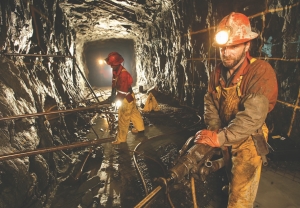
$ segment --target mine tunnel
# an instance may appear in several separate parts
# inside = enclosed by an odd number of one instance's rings
[[[232,162],[238,155],[233,150],[241,148],[237,143],[230,144],[229,137],[239,137],[228,130],[236,125],[241,128],[234,133],[247,132],[249,120],[265,117],[265,121],[259,121],[269,130],[264,136],[265,154],[256,156],[263,163],[257,192],[251,207],[237,203],[234,207],[279,208],[300,206],[299,192],[300,188],[300,81],[300,2],[296,0],[203,0],[145,0],[0,0],[0,7],[0,144],[0,208],[47,208],[176,207],[222,208],[230,205],[232,198],[232,167],[223,161]],[[216,124],[219,128],[211,129],[207,122],[207,96],[210,92],[210,76],[222,63],[231,75],[230,66],[224,54],[240,48],[247,49],[252,58],[243,54],[237,60],[247,57],[251,66],[267,65],[272,74],[268,76],[261,70],[253,74],[253,79],[263,75],[264,92],[247,95],[236,91],[240,102],[239,111],[231,121],[247,113],[248,101],[262,99],[251,108],[254,113],[237,123]],[[113,68],[105,60],[111,52],[117,52],[124,59],[120,65],[132,76],[132,93],[135,97],[134,104],[142,119],[144,129],[136,134],[133,122],[129,123],[126,141],[114,143],[120,131],[120,109],[111,98],[113,87]],[[216,35],[223,19],[241,13],[250,21],[252,36],[245,42],[232,45],[216,45]],[[249,81],[251,70],[233,86],[244,87]],[[257,143],[255,131],[248,133],[243,141]],[[233,35],[234,29],[229,20],[225,23],[227,34]],[[201,144],[206,138],[218,138],[213,145]],[[274,92],[276,99],[272,101],[263,93]],[[267,106],[272,109],[264,114],[257,110]],[[200,132],[210,132],[211,137],[202,137]],[[276,80],[276,85],[268,85],[270,79]],[[244,200],[249,196],[239,195],[238,200]],[[225,133],[226,140],[220,140]],[[231,150],[229,157],[225,152]]]

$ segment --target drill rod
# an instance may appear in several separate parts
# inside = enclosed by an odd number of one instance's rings
[[[138,203],[140,204],[138,204],[133,208],[139,208],[143,206],[155,196],[162,188],[163,187],[159,186],[157,187],[143,199],[143,200]]]
[[[151,192],[141,201],[133,208],[141,208],[143,206],[155,196],[163,187],[163,186],[159,186],[157,187]],[[164,187],[168,188],[167,187],[168,183],[169,183],[174,179],[171,177],[166,179],[164,178],[158,178],[162,180],[159,181],[162,182],[164,186]]]

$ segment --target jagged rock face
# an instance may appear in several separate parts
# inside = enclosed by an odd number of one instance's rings
[[[80,75],[74,66],[71,58],[39,56],[12,56],[8,54],[71,55],[75,55],[75,31],[68,27],[68,23],[58,5],[58,1],[15,1],[5,0],[0,2],[0,15],[1,33],[0,42],[2,53],[0,60],[0,118],[20,115],[38,113],[58,109],[63,109],[77,100],[83,99],[80,94]],[[70,161],[63,151],[51,154],[46,154],[29,157],[24,157],[0,162],[0,189],[1,193],[0,200],[0,207],[42,207],[49,197],[48,192],[57,184],[57,178],[64,176]],[[0,138],[1,142],[0,155],[9,154],[41,148],[69,142],[68,136],[72,125],[67,128],[68,121],[62,118],[59,124],[47,117],[27,117],[20,119],[11,119],[0,121]],[[63,128],[56,129],[58,125]]]
[[[100,39],[123,38],[134,39],[142,34],[145,27],[152,24],[156,21],[161,21],[158,17],[160,12],[167,10],[171,7],[171,2],[156,0],[150,1],[146,0],[128,1],[100,0],[102,1],[82,0],[61,0],[59,5],[65,13],[70,23],[70,26],[76,30],[77,34],[77,39],[82,40],[85,42],[92,41],[96,41]]]
[[[112,39],[130,39],[133,45],[136,84],[152,86],[178,100],[181,104],[197,109],[201,114],[203,110],[203,97],[206,91],[208,75],[220,60],[218,49],[211,46],[215,28],[220,20],[232,11],[242,12],[250,17],[251,24],[261,34],[252,44],[251,54],[255,57],[265,59],[273,66],[277,74],[279,89],[279,101],[268,120],[271,134],[285,136],[299,141],[299,123],[300,119],[299,108],[299,50],[300,40],[299,13],[300,3],[296,0],[287,1],[283,0],[272,1],[250,0],[245,1],[231,0],[218,1],[214,0],[150,1],[146,0],[126,1],[103,0],[99,1],[85,0],[0,0],[0,45],[2,53],[44,54],[76,56],[76,61],[87,76],[89,72],[84,55],[88,47],[95,43],[99,45]],[[66,108],[72,102],[77,103],[84,98],[83,92],[85,84],[72,58],[13,56],[6,55],[0,58],[0,109],[1,117],[42,112],[52,109]],[[55,184],[56,178],[64,175],[65,165],[69,162],[62,152],[53,155],[29,157],[1,162],[0,207],[21,207],[25,205],[40,207],[47,202],[49,184]],[[64,119],[61,123],[47,122],[45,118],[25,118],[17,120],[0,121],[1,154],[33,149],[67,142],[74,123],[67,125]],[[53,128],[59,125],[59,129]]]

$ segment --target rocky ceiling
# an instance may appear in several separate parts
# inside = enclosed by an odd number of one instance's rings
[[[118,1],[110,0],[61,0],[60,5],[69,20],[71,26],[75,29],[77,36],[77,40],[80,41],[86,42],[104,39],[119,38],[124,38],[133,39],[140,34],[147,24],[150,24],[159,17],[158,13],[169,7],[168,2],[157,0],[138,0],[134,1],[128,0],[116,0]]]

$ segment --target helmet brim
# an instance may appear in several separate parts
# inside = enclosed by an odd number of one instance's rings
[[[230,40],[226,43],[224,44],[220,44],[216,43],[216,42],[215,40],[212,44],[213,47],[222,47],[236,45],[250,41],[258,37],[258,33],[252,32],[249,35],[249,37],[244,39],[234,40]]]

